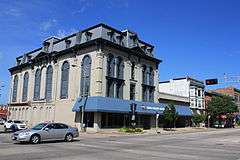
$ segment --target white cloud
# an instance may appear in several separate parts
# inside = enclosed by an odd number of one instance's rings
[[[40,28],[40,30],[45,31],[49,30],[50,28],[56,25],[57,21],[56,19],[52,19],[41,23]]]

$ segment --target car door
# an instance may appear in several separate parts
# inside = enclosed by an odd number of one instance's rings
[[[52,124],[49,124],[42,130],[41,135],[41,139],[44,140],[50,140],[55,139],[54,124],[50,123]]]
[[[55,123],[54,126],[54,128],[56,139],[64,139],[65,137],[68,126],[65,125],[60,123]]]

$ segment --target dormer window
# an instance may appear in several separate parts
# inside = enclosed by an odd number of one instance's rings
[[[115,42],[114,35],[114,31],[111,31],[107,33],[110,39],[110,41]]]
[[[133,46],[137,46],[138,44],[138,42],[137,35],[133,35],[129,37],[133,40]]]
[[[21,60],[19,59],[17,59],[17,65],[20,65],[21,64]]]
[[[141,47],[144,52],[146,52],[147,46],[145,45]]]
[[[86,40],[86,41],[90,41],[92,37],[92,33],[90,32],[85,32]]]
[[[116,37],[118,40],[118,44],[120,45],[124,45],[123,42],[123,35],[119,34],[121,35],[116,36]]]
[[[71,40],[65,40],[66,46],[66,48],[70,48],[71,42]]]
[[[153,55],[152,51],[153,53],[153,48],[151,47],[149,48],[147,48],[147,51],[152,57]]]
[[[48,42],[44,42],[43,45],[43,51],[48,52],[49,50],[50,43]]]

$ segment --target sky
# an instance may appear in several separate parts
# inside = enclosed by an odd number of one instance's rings
[[[157,58],[163,60],[159,67],[160,81],[168,80],[174,78],[189,76],[202,81],[209,78],[219,78],[219,82],[223,82],[224,73],[229,76],[233,76],[240,75],[240,8],[240,0],[169,0],[165,1],[161,0],[79,0],[34,0],[30,1],[22,0],[0,0],[0,95],[0,103],[7,104],[10,74],[8,69],[15,65],[16,57],[41,46],[44,39],[53,36],[62,37],[94,25],[100,23],[104,23],[120,30],[128,29],[138,33],[139,38],[155,46],[155,53]],[[230,85],[240,88],[240,84],[234,83],[224,83],[218,85],[206,87],[209,89],[221,87],[225,87]]]

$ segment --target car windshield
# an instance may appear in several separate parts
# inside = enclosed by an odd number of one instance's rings
[[[21,121],[15,120],[14,123],[23,123]]]
[[[37,125],[32,128],[34,130],[40,130],[48,124],[46,123],[41,123]]]

